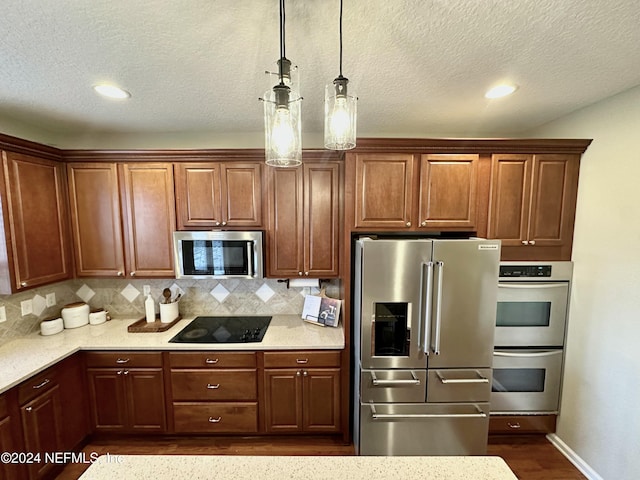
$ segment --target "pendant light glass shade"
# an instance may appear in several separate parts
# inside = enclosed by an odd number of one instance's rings
[[[347,86],[348,80],[345,78],[337,78],[331,85],[327,85],[325,91],[325,110],[324,143],[325,148],[333,150],[346,150],[354,148],[356,144],[357,97],[352,94],[347,94]]]
[[[267,165],[278,167],[294,167],[302,164],[301,119],[301,103],[299,98],[291,99],[291,90],[285,85],[277,85],[271,90],[266,92],[264,98],[265,140],[265,161]]]

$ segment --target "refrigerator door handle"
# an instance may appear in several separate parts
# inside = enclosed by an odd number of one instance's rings
[[[375,406],[376,405],[370,404],[371,414],[372,420],[401,420],[424,419],[453,418],[486,418],[487,414],[482,411],[479,407],[474,405],[476,409],[477,413],[450,414],[444,413],[433,413],[435,414],[423,413],[397,414],[385,414],[377,413]]]
[[[422,307],[423,305],[421,324],[422,322],[423,334],[422,339],[423,343],[422,348],[425,355],[429,356],[429,337],[431,325],[430,326],[430,321],[432,314],[432,299],[433,277],[433,262],[424,262],[422,265],[422,274],[421,278],[422,282]]]
[[[444,262],[438,260],[435,264],[437,268],[437,297],[435,308],[435,324],[434,343],[432,348],[435,355],[440,355],[440,346],[441,326],[442,304],[443,278]]]
[[[406,379],[386,380],[378,379],[376,373],[373,371],[370,372],[373,386],[378,386],[383,386],[381,387],[400,385],[421,385],[420,379],[418,379],[413,371],[410,372],[412,379]]]
[[[489,383],[489,379],[483,376],[477,371],[475,372],[478,378],[467,378],[453,379],[444,377],[439,371],[435,371],[436,375],[442,384],[459,384],[482,383]]]

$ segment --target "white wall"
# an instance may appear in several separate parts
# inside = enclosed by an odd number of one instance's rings
[[[547,124],[531,134],[538,137],[593,138],[593,142],[584,155],[581,164],[573,251],[574,271],[563,394],[557,436],[605,480],[640,479],[640,110],[640,86]]]

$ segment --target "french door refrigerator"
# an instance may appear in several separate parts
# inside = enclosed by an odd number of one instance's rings
[[[403,239],[366,237],[355,240],[354,315],[354,442],[360,455],[486,455],[493,346],[496,311],[500,241],[477,239]]]

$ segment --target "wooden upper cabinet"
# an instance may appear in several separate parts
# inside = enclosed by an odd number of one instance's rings
[[[170,277],[174,275],[172,234],[175,228],[175,206],[173,188],[173,169],[170,163],[146,163],[126,164],[104,163],[70,163],[68,169],[71,215],[76,258],[76,268],[78,276],[111,276]]]
[[[2,152],[3,173],[4,179],[2,183],[2,212],[5,241],[0,248],[0,258],[4,257],[8,267],[0,275],[0,293],[12,293],[22,289],[55,282],[71,278],[68,224],[66,210],[66,192],[64,168],[61,163],[28,155],[11,152]]]
[[[408,154],[355,154],[355,228],[383,228],[406,229],[412,227],[413,179],[415,167],[415,156]]]
[[[123,180],[123,213],[127,239],[126,258],[130,276],[161,277],[174,276],[173,255],[173,232],[175,228],[175,209],[173,169],[171,164],[149,164],[142,163],[138,164],[120,164]]]
[[[176,187],[176,205],[178,230],[243,227],[257,228],[262,226],[262,162],[223,163],[217,162],[202,162],[200,163],[179,163],[175,165]]]
[[[121,219],[121,210],[117,166],[111,163],[72,163],[67,166],[72,227],[75,248],[76,270],[78,276],[123,276],[125,272],[124,246]]]
[[[341,174],[342,170],[341,161],[305,161],[302,167],[291,169],[272,168],[269,173],[270,188],[269,193],[268,275],[276,277],[288,277],[307,276],[324,278],[337,277],[339,273],[339,248],[338,243],[340,231]]]
[[[476,230],[476,211],[477,199],[476,192],[478,180],[478,168],[479,156],[474,154],[427,154],[421,156],[420,165],[420,178],[418,220],[420,228],[463,228],[467,230]]]
[[[579,161],[579,155],[564,154],[514,155],[493,155],[492,162],[491,199],[490,206],[488,237],[502,239],[502,260],[570,260],[577,193]]]

